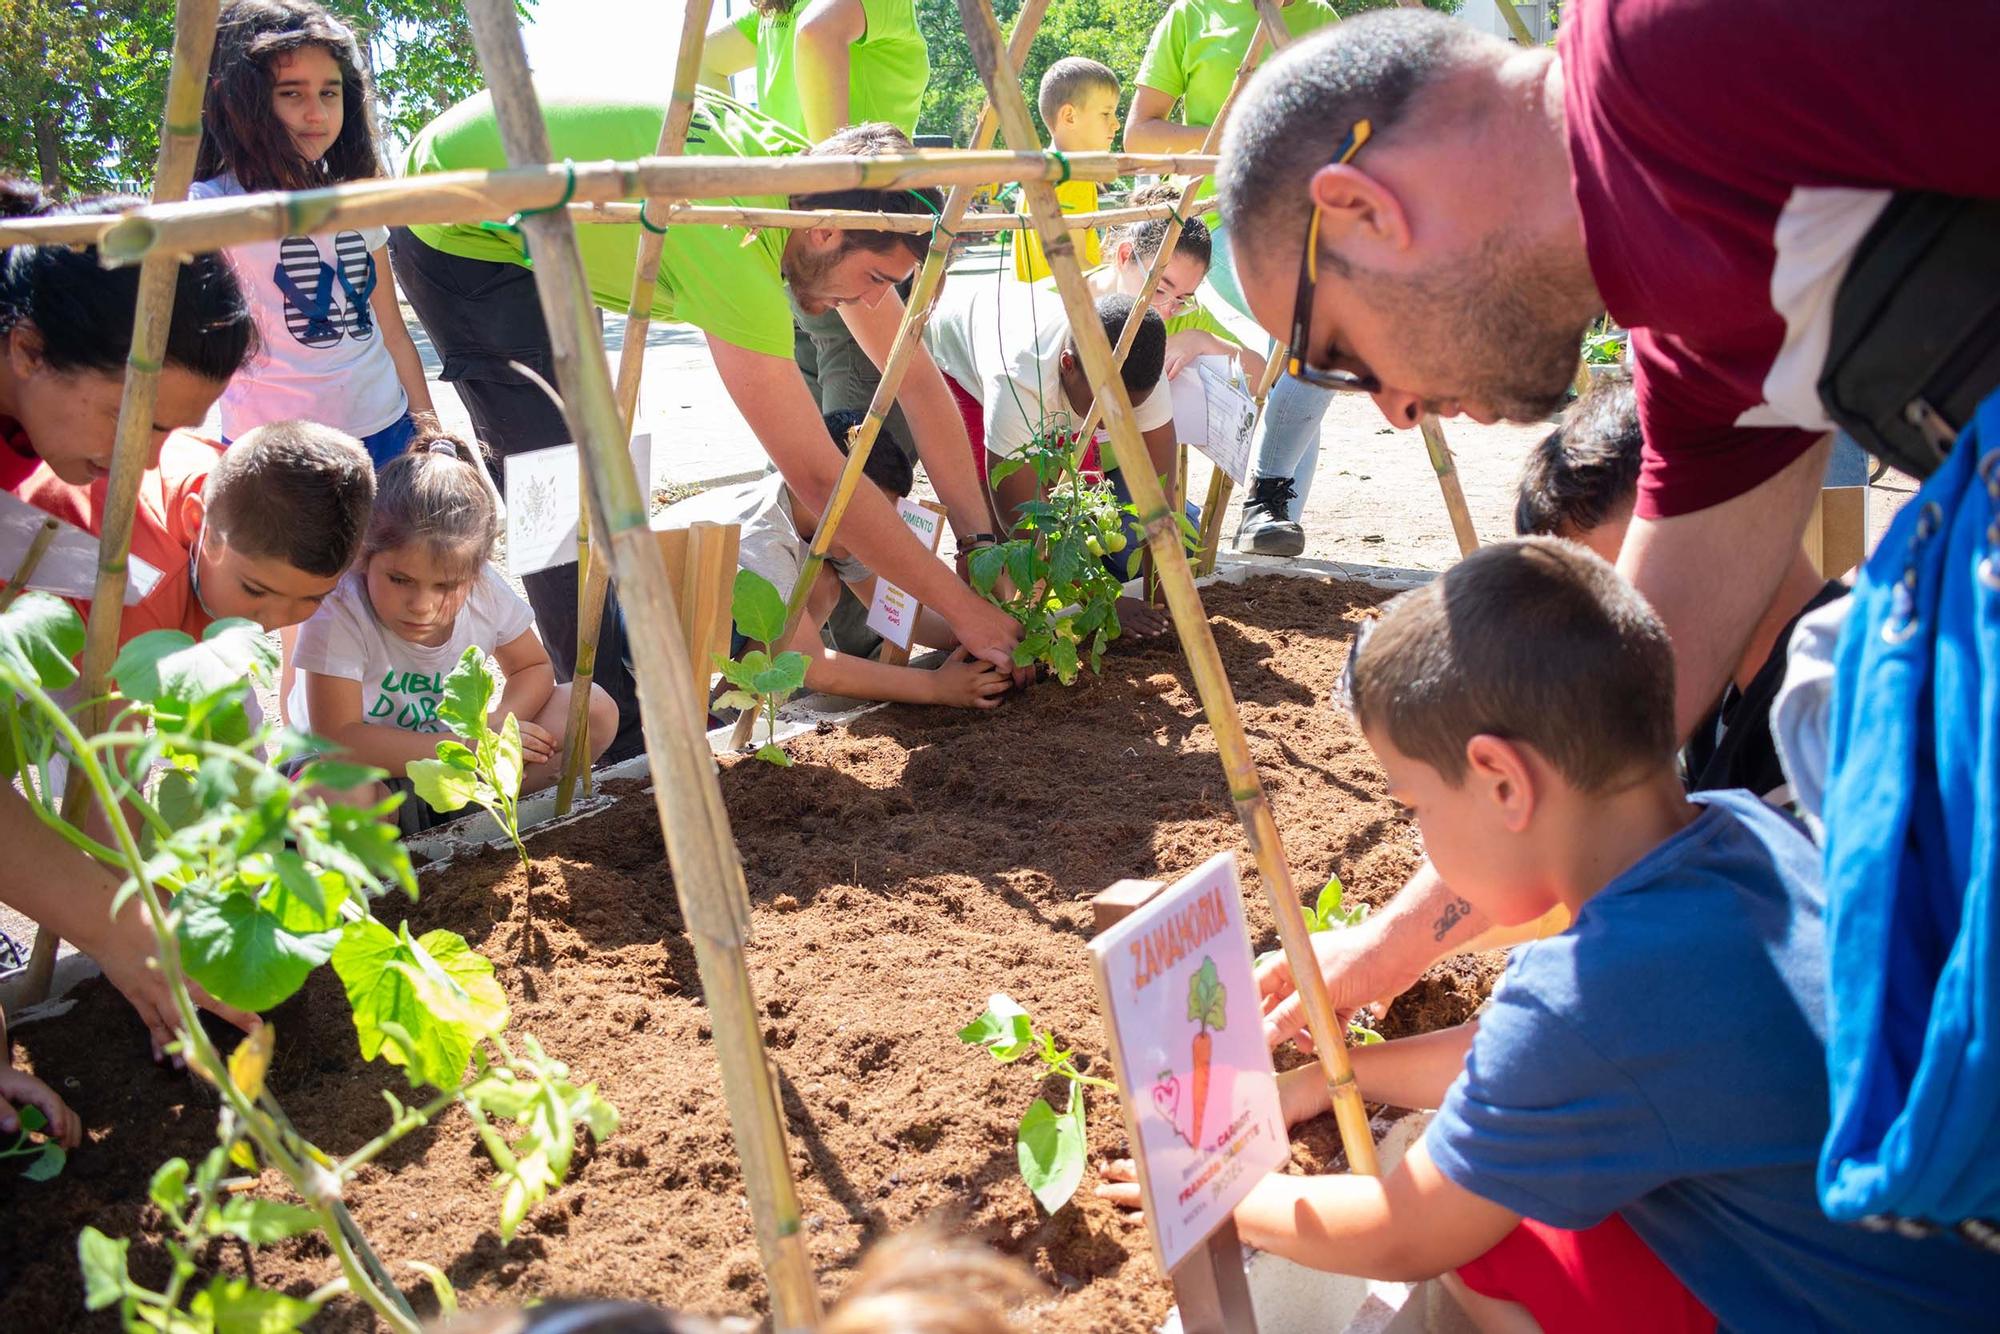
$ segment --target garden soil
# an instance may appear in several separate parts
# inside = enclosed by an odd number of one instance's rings
[[[781,1089],[812,1257],[829,1291],[841,1288],[869,1240],[933,1215],[1024,1259],[1049,1288],[1024,1324],[1039,1331],[1151,1331],[1171,1304],[1139,1224],[1082,1191],[1053,1218],[1041,1213],[1016,1171],[1013,1127],[1036,1094],[1061,1095],[1028,1062],[1006,1067],[954,1037],[996,991],[1007,991],[1103,1074],[1104,1040],[1087,958],[1091,896],[1122,877],[1173,878],[1243,841],[1189,674],[1172,639],[1120,650],[1071,690],[1041,684],[989,715],[899,706],[790,743],[794,767],[727,762],[721,782],[748,878],[756,932],[748,959]],[[572,1181],[502,1245],[489,1167],[464,1115],[453,1111],[364,1170],[349,1204],[421,1313],[436,1305],[408,1259],[439,1265],[472,1307],[564,1294],[612,1294],[718,1314],[759,1314],[766,1299],[704,1012],[650,797],[629,790],[615,807],[538,838],[532,888],[511,853],[482,853],[428,877],[411,926],[455,929],[494,961],[512,1007],[511,1035],[532,1034],[621,1109],[618,1134],[579,1153]],[[1386,595],[1360,586],[1273,577],[1205,593],[1212,623],[1298,882],[1310,891],[1336,868],[1360,900],[1383,902],[1418,863],[1418,843],[1354,726],[1331,700],[1356,626]],[[0,1299],[14,1330],[86,1329],[73,1239],[85,1224],[132,1238],[135,1278],[164,1280],[159,1217],[144,1201],[149,1173],[170,1155],[195,1159],[213,1144],[214,1110],[179,1076],[151,1067],[131,1011],[100,981],[80,990],[72,1013],[16,1032],[16,1055],[60,1087],[88,1125],[89,1140],[52,1184],[0,1181]],[[296,1048],[285,1103],[304,1133],[336,1156],[367,1142],[385,1123],[384,1087],[411,1096],[392,1068],[360,1063],[335,977],[320,969],[278,1046]],[[1489,988],[1498,962],[1485,956],[1436,967],[1390,1011],[1386,1032],[1421,1031],[1467,1019]],[[337,1272],[324,1243],[309,1237],[250,1252],[232,1240],[211,1243],[202,1260],[302,1295]],[[1119,1152],[1126,1135],[1112,1097],[1094,1090],[1088,1103],[1092,1160]],[[1338,1137],[1324,1116],[1295,1140],[1297,1170],[1337,1168]],[[1273,920],[1247,855],[1243,867],[1255,945],[1274,946]],[[366,1328],[366,1312],[337,1302],[314,1328]]]

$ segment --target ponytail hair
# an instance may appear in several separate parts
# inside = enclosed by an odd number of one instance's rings
[[[485,451],[480,445],[451,434],[433,431],[414,438],[406,451],[383,468],[376,479],[375,498],[361,555],[365,558],[418,541],[426,543],[439,564],[471,574],[491,557],[500,528],[497,492],[487,468]]]
[[[0,252],[0,335],[29,326],[40,336],[43,362],[54,372],[122,374],[131,349],[140,269],[101,267],[95,246],[19,245]],[[219,254],[196,254],[179,264],[164,356],[165,363],[217,383],[227,382],[251,357],[255,329],[236,276]],[[146,203],[132,196],[104,196],[62,206],[52,205],[32,184],[0,177],[0,218],[107,215]]]
[[[370,92],[358,43],[351,29],[313,0],[230,0],[219,18],[202,115],[202,132],[194,178],[203,181],[231,172],[245,191],[308,189],[382,175]],[[275,65],[282,56],[314,45],[325,50],[340,67],[344,124],[333,142],[317,162],[304,159],[274,111]]]

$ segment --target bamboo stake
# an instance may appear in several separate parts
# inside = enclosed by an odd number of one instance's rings
[[[536,284],[571,429],[591,464],[587,470],[631,623],[648,648],[634,658],[655,801],[681,909],[693,943],[759,1248],[769,1283],[774,1326],[780,1331],[816,1329],[820,1309],[789,1161],[784,1120],[761,1039],[756,1002],[742,951],[750,923],[747,893],[706,738],[691,722],[696,703],[677,608],[633,471],[625,462],[625,422],[619,411],[572,222],[558,210],[522,219],[534,245]],[[511,161],[546,159],[549,142],[521,43],[513,0],[467,0],[466,9]]]
[[[1169,513],[1158,479],[1152,475],[1130,402],[1116,371],[1109,342],[1091,315],[1089,294],[1052,188],[1036,181],[1026,189],[1029,212],[1035,216],[1047,259],[1071,318],[1073,334],[1091,379],[1104,387],[1110,437],[1145,527],[1170,611],[1215,737],[1240,820],[1272,906],[1332,1096],[1332,1103],[1351,1171],[1372,1176],[1376,1170],[1374,1147],[1346,1048],[1307,931],[1297,894],[1271,812],[1251,757],[1233,696],[1183,549],[1176,515]],[[1003,48],[988,0],[957,0],[975,59],[1010,143],[1031,142],[1034,128],[1011,61]]]
[[[0,587],[0,611],[4,611],[26,588],[61,527],[59,520],[51,516],[44,520],[32,539],[14,576]]]
[[[650,158],[621,162],[533,164],[491,171],[470,170],[350,182],[318,189],[143,206],[101,218],[95,233],[85,233],[68,219],[53,233],[51,220],[29,219],[0,222],[0,248],[48,236],[69,244],[96,244],[107,267],[137,263],[156,251],[188,254],[321,231],[372,226],[475,223],[560,204],[650,198],[696,200],[856,189],[891,191],[926,186],[989,185],[1069,177],[1104,182],[1139,173],[1182,174],[1213,172],[1215,160],[1194,154],[1078,153],[1062,161],[1042,152],[916,150],[902,154],[760,158]]]
[[[717,225],[738,227],[798,229],[820,227],[920,234],[933,230],[933,215],[832,209],[804,210],[682,204],[666,204],[656,207],[646,205],[646,219],[658,225]],[[1171,217],[1173,206],[1160,204],[1108,209],[1066,215],[1078,228],[1110,226]],[[573,220],[579,223],[629,225],[639,220],[641,205],[627,201],[570,205]],[[991,233],[1025,230],[1034,225],[1025,213],[1011,212],[968,213],[957,230],[960,235],[972,232]]]
[[[580,509],[578,534],[580,587],[577,650],[574,662],[565,759],[558,783],[555,813],[559,817],[569,814],[579,774],[588,790],[590,692],[601,625],[609,588],[610,560],[591,552],[589,504]],[[616,401],[629,441],[635,432],[646,339],[656,293],[664,236],[649,228],[641,228],[637,246],[634,273],[615,384]],[[675,78],[656,151],[659,158],[681,155],[691,118],[711,0],[687,0],[675,69]],[[637,478],[642,495],[650,495],[651,477]],[[579,492],[588,495],[588,483]],[[701,714],[706,719],[705,697]]]
[[[830,501],[821,518],[802,572],[789,594],[783,642],[788,642],[805,610],[806,603],[852,497],[861,482],[865,465],[894,402],[909,364],[922,344],[922,335],[941,289],[952,240],[978,192],[975,186],[953,186],[936,221],[932,243],[916,279],[905,313],[863,422],[851,432],[847,455]],[[1026,0],[1018,14],[1008,48],[1010,61],[1024,60],[1050,0]],[[999,125],[990,96],[974,128],[972,152],[978,153],[992,145]],[[755,713],[746,710],[737,720],[729,741],[732,749],[746,745],[755,727]]]
[[[117,653],[137,495],[142,476],[153,461],[154,407],[181,262],[178,253],[161,253],[141,263],[130,345],[99,537],[99,567],[88,618],[79,697],[96,702],[106,693],[109,669]],[[201,113],[220,0],[182,0],[176,5],[174,46],[152,196],[156,204],[184,199],[191,184],[201,129]],[[37,1003],[48,994],[61,941],[53,931],[39,929],[20,992],[24,1004]],[[90,798],[82,767],[72,765],[62,810],[64,820],[77,825]],[[103,703],[89,703],[82,727],[87,734],[103,730],[108,713]]]

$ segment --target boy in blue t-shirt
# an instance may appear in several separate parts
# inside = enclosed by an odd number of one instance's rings
[[[1423,1138],[1388,1177],[1270,1175],[1235,1212],[1243,1239],[1304,1264],[1370,1277],[1414,1280],[1457,1271],[1453,1289],[1482,1326],[1582,1330],[1936,1330],[1990,1327],[2000,1286],[2000,1259],[1944,1238],[1920,1241],[1833,1224],[1818,1210],[1812,1175],[1829,1117],[1823,1046],[1827,981],[1817,853],[1791,820],[1742,790],[1685,795],[1675,768],[1672,647],[1652,609],[1603,560],[1571,542],[1536,538],[1482,548],[1425,587],[1398,597],[1350,655],[1348,698],[1397,800],[1413,811],[1439,875],[1494,923],[1515,925],[1565,905],[1575,922],[1564,934],[1519,948],[1481,1018],[1460,1028],[1355,1050],[1354,1070],[1367,1100],[1441,1109]],[[1326,1110],[1326,1087],[1311,1066],[1283,1079],[1289,1121]],[[1120,1183],[1100,1192],[1136,1204],[1136,1187]]]

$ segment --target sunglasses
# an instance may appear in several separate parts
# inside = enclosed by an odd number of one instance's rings
[[[1310,326],[1317,283],[1318,238],[1322,213],[1314,204],[1306,237],[1291,326],[1286,369],[1290,376],[1321,388],[1346,392],[1374,393],[1380,386],[1370,377],[1361,377],[1345,371],[1322,369],[1306,364],[1305,355],[1311,351]],[[1371,122],[1364,119],[1356,122],[1330,160],[1329,165],[1342,165],[1351,161],[1372,134]]]

